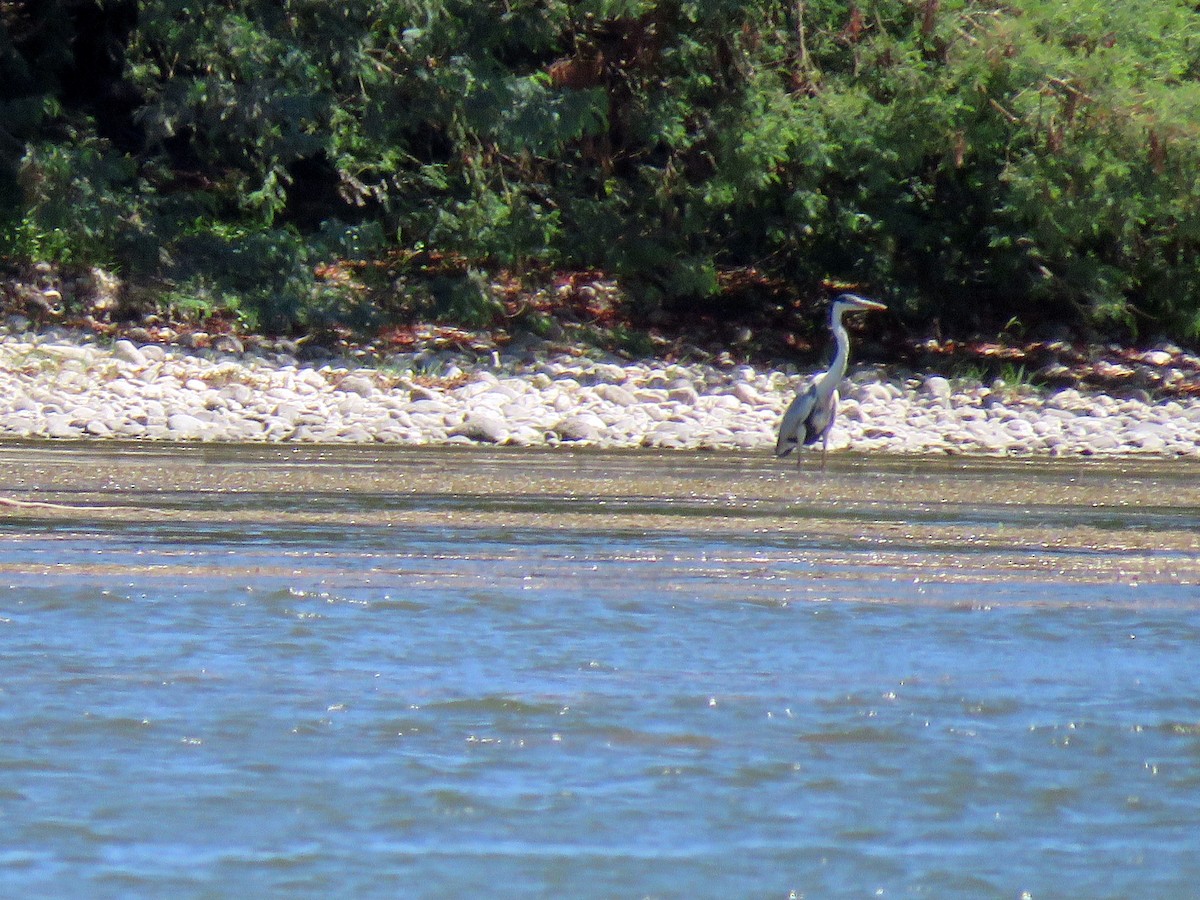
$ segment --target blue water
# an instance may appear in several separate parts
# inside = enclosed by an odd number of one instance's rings
[[[498,526],[230,525],[25,519],[0,525],[0,893],[5,896],[708,897],[1200,897],[1200,588],[1183,577],[1144,581],[1072,579],[1073,555],[1048,573],[1022,572],[1001,555],[976,554],[957,578],[931,576],[917,547],[889,556],[867,543],[710,531],[529,530]]]

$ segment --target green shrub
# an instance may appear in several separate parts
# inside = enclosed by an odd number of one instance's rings
[[[176,0],[111,0],[103,4],[0,4],[0,229],[7,257],[102,263],[174,294],[197,291],[197,309],[224,304],[263,327],[285,330],[348,317],[371,326],[402,304],[383,291],[377,310],[367,309],[362,294],[321,283],[313,271],[338,258],[432,252],[462,260],[462,274],[409,283],[414,306],[481,324],[498,311],[488,278],[497,269],[600,268],[619,276],[643,311],[713,296],[724,268],[750,268],[794,284],[798,297],[814,296],[826,281],[854,282],[895,302],[918,325],[932,318],[957,329],[1054,319],[1126,333],[1200,337],[1200,141],[1200,14],[1184,0],[1133,0],[1125,4],[1040,0],[1009,6],[973,0],[734,2],[379,0],[362,4],[230,0],[190,16]]]

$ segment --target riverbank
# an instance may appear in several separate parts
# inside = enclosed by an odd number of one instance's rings
[[[121,339],[107,345],[86,332],[0,333],[0,437],[224,442],[383,443],[417,446],[464,443],[528,446],[589,445],[600,447],[770,451],[781,413],[810,372],[719,363],[689,364],[627,360],[517,341],[491,352],[429,348],[375,358],[302,361],[280,350],[196,349]],[[1200,458],[1200,398],[1182,397],[1158,401],[1139,391],[1122,398],[1070,388],[1052,392],[1021,385],[983,384],[873,367],[857,367],[848,376],[830,447],[894,454],[959,454],[1083,456],[1134,454]]]

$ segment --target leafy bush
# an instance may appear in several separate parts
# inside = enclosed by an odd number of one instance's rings
[[[352,316],[367,327],[402,308],[480,322],[496,313],[487,275],[499,269],[601,268],[619,276],[643,310],[709,297],[720,290],[722,270],[745,267],[794,284],[798,297],[815,296],[826,281],[847,281],[896,300],[917,325],[932,318],[961,329],[1052,319],[1126,332],[1200,337],[1200,158],[1200,13],[1183,0],[1029,1],[1016,7],[977,0],[884,0],[864,8],[845,0],[792,3],[679,0],[509,0],[505,3],[411,0],[332,5],[321,0],[228,0],[194,17],[175,0],[0,4],[0,224],[8,255],[104,264],[179,297],[195,291],[198,308],[234,307],[248,322],[283,331]],[[338,258],[428,253],[463,261],[457,274],[413,272],[404,290],[378,285],[371,301],[316,279],[314,271]]]

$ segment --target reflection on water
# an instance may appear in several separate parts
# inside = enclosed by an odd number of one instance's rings
[[[9,895],[237,894],[683,896],[1192,896],[1200,877],[1194,846],[1200,815],[1200,559],[1197,467],[1156,462],[1085,465],[836,458],[824,477],[765,459],[716,455],[184,448],[128,450],[37,445],[0,450],[0,496],[76,507],[15,507],[0,522],[0,811],[0,887]]]

